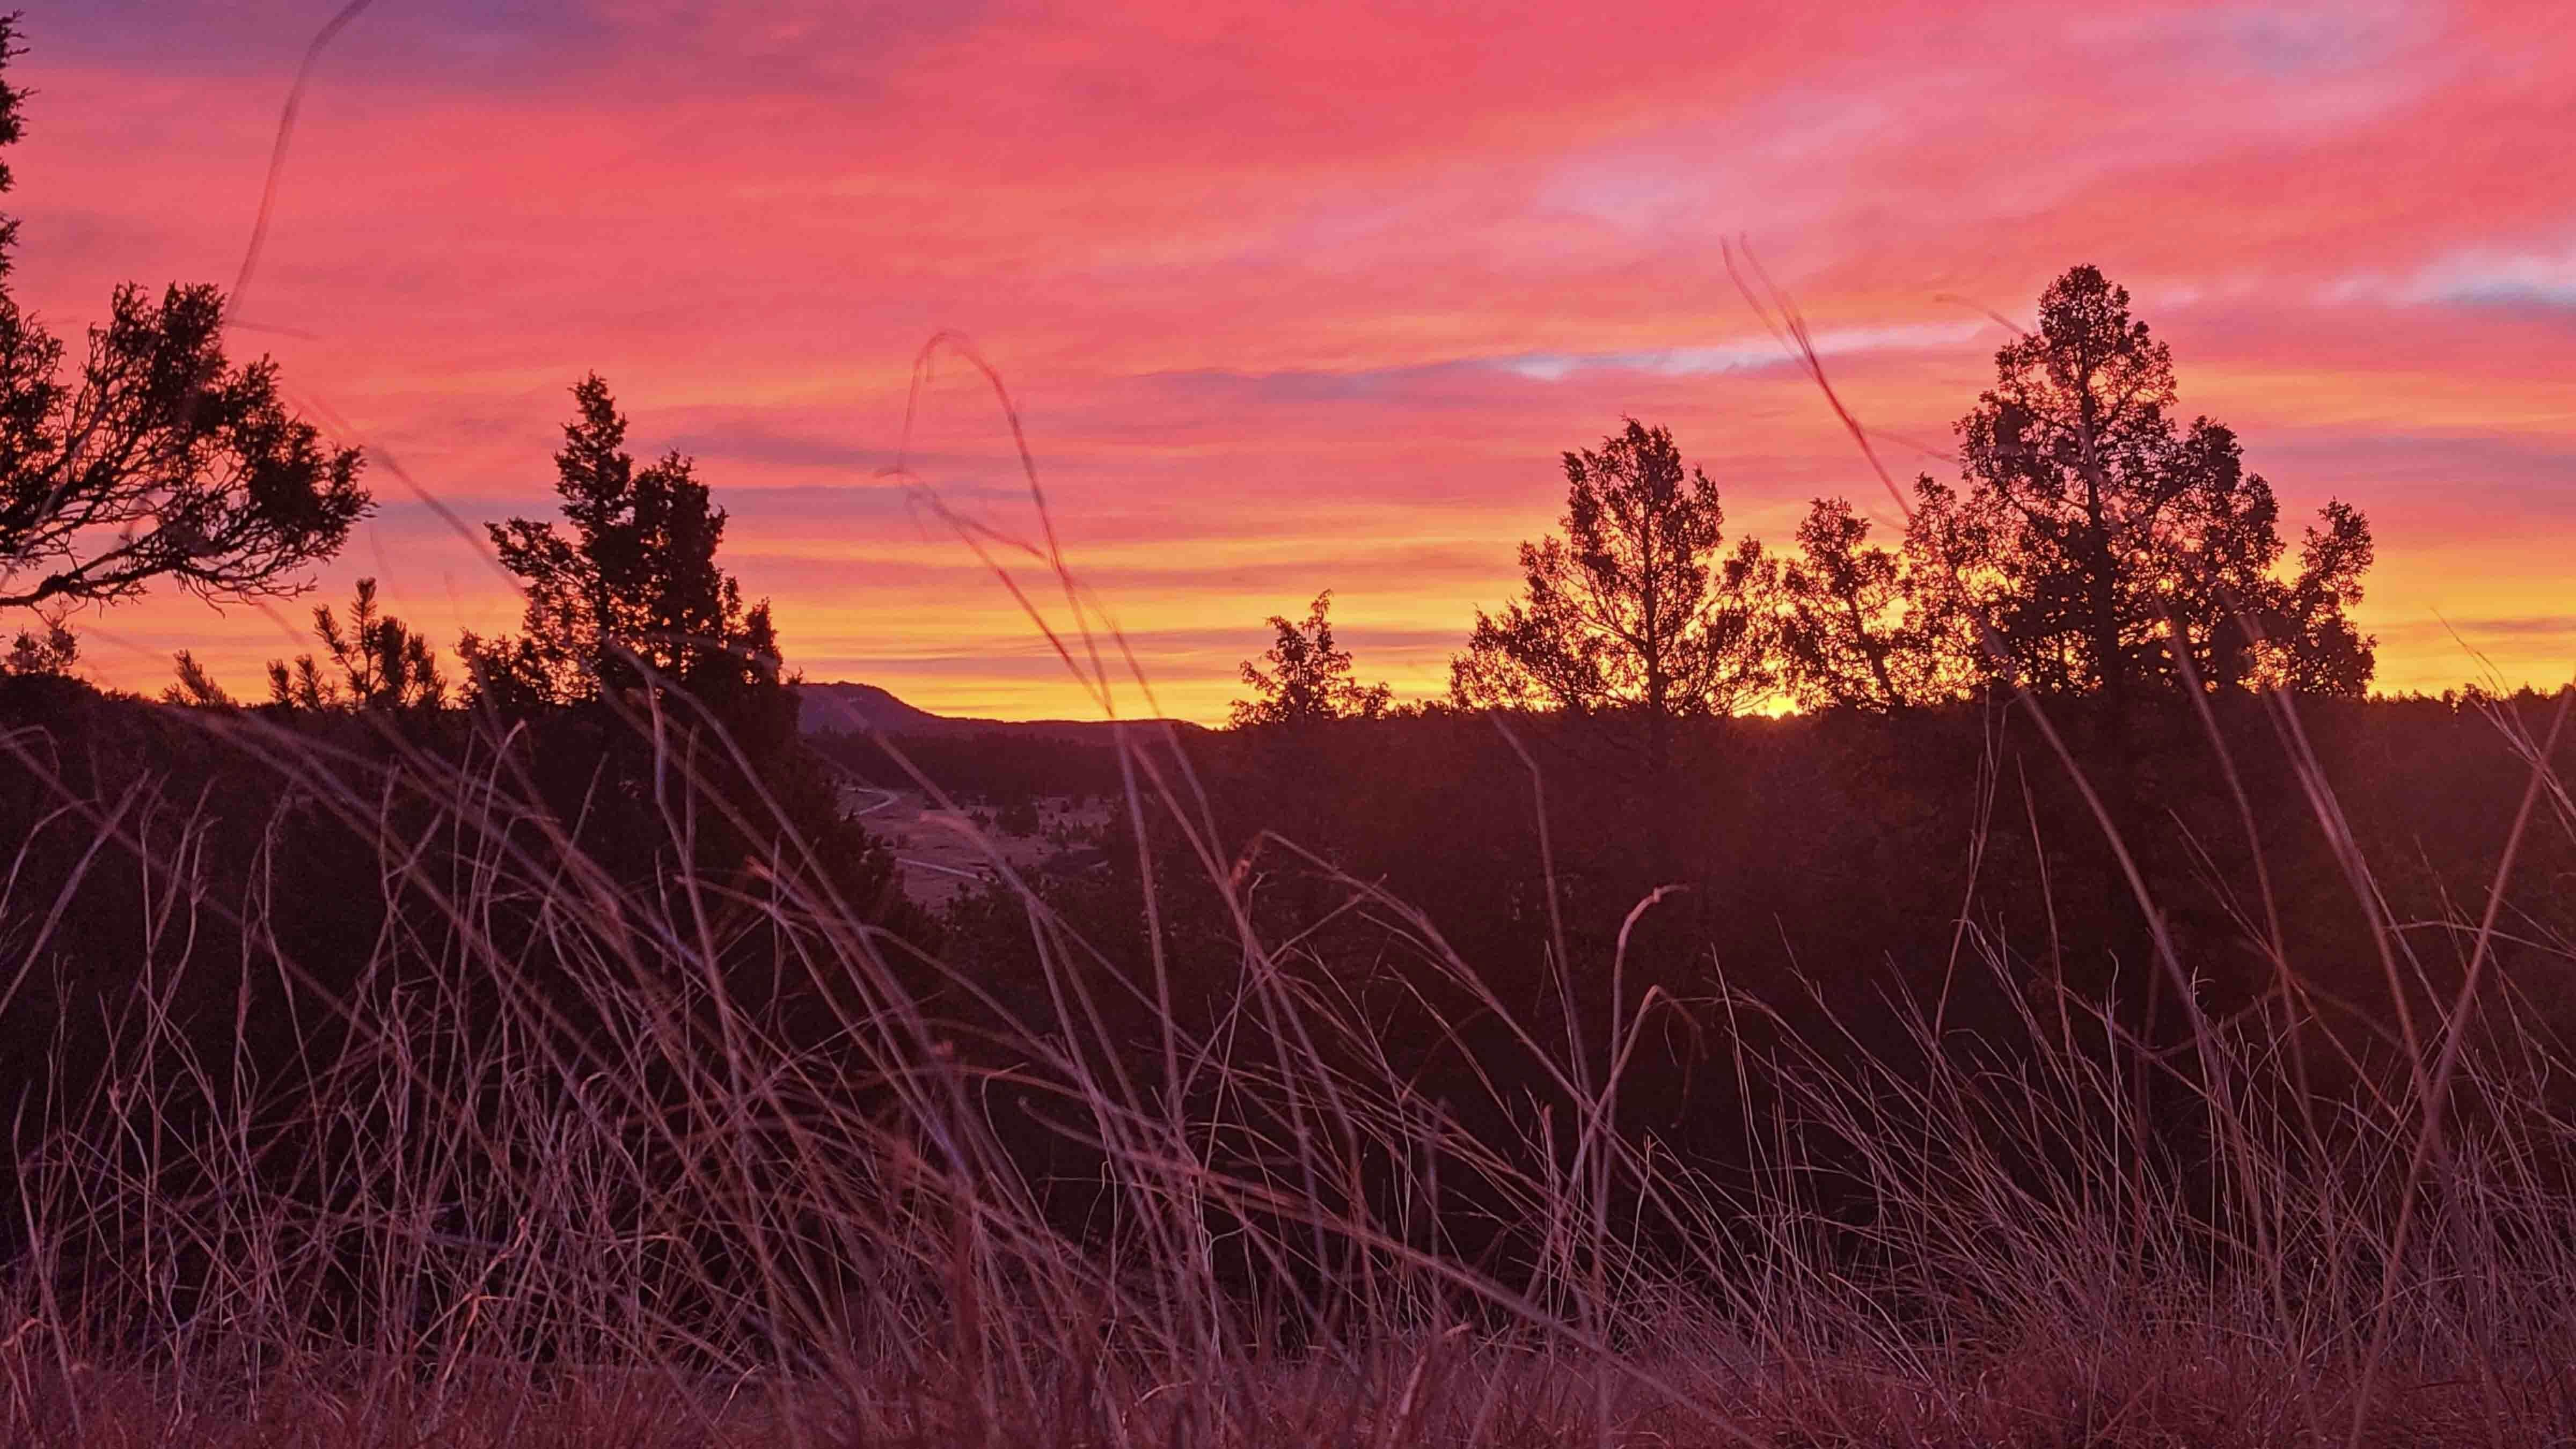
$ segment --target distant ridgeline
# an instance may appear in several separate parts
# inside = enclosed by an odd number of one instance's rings
[[[994,731],[1027,738],[1083,739],[1108,744],[1114,725],[1111,721],[1059,720],[1007,721],[987,718],[942,716],[912,706],[881,687],[855,682],[799,683],[799,728],[808,735],[830,731],[900,735],[949,735]],[[1123,722],[1131,726],[1170,726],[1192,734],[1204,728],[1190,722],[1158,718]]]
[[[883,688],[853,681],[799,684],[799,728],[819,751],[866,783],[891,788],[908,788],[917,782],[879,740],[891,741],[913,768],[960,797],[1005,800],[1061,795],[1108,795],[1120,789],[1120,773],[1113,742],[1114,722],[1071,720],[1010,721],[937,715],[910,705]],[[1202,726],[1179,720],[1151,719],[1123,723],[1158,733],[1163,725],[1190,735],[1205,733]]]

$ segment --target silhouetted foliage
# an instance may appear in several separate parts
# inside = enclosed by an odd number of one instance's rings
[[[236,366],[224,355],[222,298],[214,286],[170,286],[157,302],[130,283],[115,290],[107,322],[90,330],[86,354],[72,378],[62,377],[64,347],[0,285],[0,608],[112,603],[134,597],[158,580],[212,603],[291,595],[305,587],[305,570],[336,553],[372,502],[359,482],[359,452],[326,446],[314,427],[289,413],[279,399],[274,365],[266,359]],[[0,84],[0,146],[21,137],[23,91]],[[0,17],[0,66],[18,53],[15,17]],[[0,221],[0,278],[18,223]],[[0,192],[12,178],[0,164]]]
[[[165,688],[161,697],[164,703],[174,706],[213,709],[236,709],[241,703],[230,694],[190,650],[182,649],[174,653],[175,682]]]
[[[515,518],[488,528],[502,564],[524,581],[527,596],[522,635],[485,640],[468,633],[460,644],[477,693],[507,711],[579,703],[646,685],[677,686],[715,709],[779,684],[779,648],[766,602],[744,607],[738,583],[715,562],[727,519],[686,457],[674,452],[641,469],[623,447],[628,426],[604,381],[594,373],[573,388],[577,414],[556,457],[558,491],[569,538],[551,522]]]
[[[2361,634],[2344,608],[2363,599],[2361,576],[2376,559],[2373,540],[2365,518],[2348,504],[2332,500],[2321,511],[2320,522],[2304,531],[2299,574],[2280,597],[2281,603],[2265,621],[2273,632],[2268,642],[2276,653],[2276,682],[2305,693],[2358,697],[2366,692],[2375,668],[2375,638]]]
[[[314,608],[314,632],[330,662],[327,671],[312,654],[299,655],[293,663],[272,660],[267,666],[271,703],[289,708],[374,710],[439,708],[446,702],[446,684],[428,640],[376,606],[376,580],[362,577],[356,584],[346,628],[328,604]],[[202,674],[182,652],[177,698],[164,694],[171,702],[197,702],[202,690],[189,676]]]
[[[1303,623],[1275,615],[1267,620],[1277,639],[1259,661],[1245,661],[1240,667],[1240,677],[1253,697],[1233,702],[1230,722],[1235,728],[1262,727],[1293,728],[1347,718],[1375,719],[1387,712],[1392,693],[1384,683],[1364,687],[1355,680],[1351,652],[1336,647],[1329,617],[1330,590],[1317,594]]]
[[[78,656],[78,639],[62,616],[50,617],[40,617],[36,627],[19,629],[14,636],[6,653],[0,655],[0,675],[67,675]]]
[[[727,520],[688,459],[674,452],[642,468],[624,448],[627,426],[605,382],[594,373],[572,388],[576,410],[555,460],[566,533],[551,522],[516,518],[489,528],[501,562],[526,583],[523,633],[486,640],[468,632],[459,642],[471,705],[535,724],[525,740],[535,781],[588,847],[610,855],[641,851],[636,870],[675,870],[667,814],[684,798],[696,819],[687,835],[698,871],[745,871],[789,848],[787,835],[825,864],[841,897],[867,919],[909,939],[931,940],[934,927],[901,893],[892,857],[847,810],[829,765],[797,735],[798,708],[766,602],[745,607],[738,582],[716,560]]]
[[[1717,488],[1699,468],[1686,469],[1668,430],[1631,420],[1601,448],[1562,455],[1569,486],[1563,535],[1520,547],[1525,594],[1492,617],[1479,610],[1467,650],[1452,665],[1452,696],[1462,707],[1557,708],[1576,715],[1633,715],[1641,720],[1649,767],[1662,768],[1677,719],[1731,714],[1755,702],[1775,685],[1762,598],[1773,567],[1752,539],[1720,561],[1723,515]]]
[[[2169,414],[2177,397],[2170,349],[2130,314],[2128,293],[2090,266],[2076,266],[2054,281],[2041,298],[2039,328],[1997,351],[1997,382],[1958,425],[1966,493],[1918,484],[1919,553],[1956,572],[1972,610],[1983,612],[2015,678],[2046,694],[2102,691],[2117,701],[2178,678],[2166,634],[2178,626],[2201,684],[2215,690],[2292,682],[2315,692],[2357,693],[2369,678],[2371,645],[2343,616],[2371,554],[2363,518],[2344,504],[2329,504],[2299,581],[2285,585],[2272,574],[2284,551],[2270,484],[2245,470],[2234,432],[2204,416],[2181,428]]]
[[[633,1070],[661,1092],[652,1052],[724,1054],[701,1005],[738,999],[798,1060],[794,1078],[741,1084],[789,1121],[819,1093],[892,1102],[901,1076],[850,1024],[896,1022],[993,1089],[976,1103],[1023,1192],[1075,1231],[1101,1220],[1109,1136],[1065,1101],[1031,1100],[1024,1023],[1081,1022],[1045,1049],[1107,1062],[1194,1131],[1211,1173],[1256,1171],[1309,1124],[1297,1105],[1363,1082],[1398,1083],[1483,1160],[1560,1174],[1608,1130],[1725,1180],[1745,1169],[1784,1058],[1849,1051],[1905,1074],[1953,1048],[2008,1077],[2026,1027],[2088,1037],[2064,1057],[2193,1087],[2172,1038],[2121,1000],[2148,965],[2124,868],[2133,864],[2209,1016],[2273,1015],[2320,1048],[2319,1100],[2378,1089],[2397,1020],[2445,1020],[2467,975],[2454,901],[2482,898],[2530,776],[2495,724],[2534,736],[2541,700],[2266,700],[2253,687],[2358,694],[2371,650],[2346,617],[2373,552],[2361,515],[2330,503],[2286,582],[2271,495],[2218,424],[2172,425],[2170,361],[2100,275],[2079,267],[2050,290],[2040,335],[2003,350],[2000,381],[1966,422],[1967,491],[1924,480],[1901,553],[1839,499],[1816,499],[1789,559],[1723,540],[1717,487],[1641,422],[1566,461],[1565,535],[1520,549],[1526,595],[1477,624],[1445,710],[1392,711],[1332,636],[1325,593],[1244,671],[1236,729],[1054,737],[1007,729],[802,740],[775,630],[716,561],[726,519],[685,457],[637,467],[606,384],[586,378],[556,466],[567,528],[517,518],[491,532],[530,594],[521,636],[465,642],[477,711],[443,709],[433,655],[361,582],[348,615],[316,609],[318,652],[272,668],[272,701],[240,717],[188,716],[64,680],[35,635],[0,677],[0,743],[35,767],[0,771],[0,834],[22,843],[0,899],[0,943],[43,941],[0,1004],[0,1111],[55,1122],[98,1081],[121,1020],[168,1020],[174,1069],[212,1086],[322,1079],[369,1047],[337,1012],[423,983],[368,975],[388,939],[450,964],[458,1043],[490,1030],[502,990],[543,1002],[546,1055],[493,1059],[538,1083]],[[841,803],[845,782],[911,787],[916,768],[1021,837],[1046,829],[1039,798],[1131,793],[1029,890],[969,892],[935,924],[902,899],[891,856]],[[2546,1031],[2576,1026],[2576,1002],[2545,973],[2576,939],[2576,833],[2534,829],[2501,896],[2490,986]],[[1473,1179],[1421,1206],[1358,1170],[1326,1187],[1510,1281],[1557,1230]],[[1981,607],[2088,779],[2118,779],[2120,860],[2063,759],[1997,691],[1977,638]],[[1818,1235],[1858,1259],[1916,1249],[1868,1237],[1869,1185],[1824,1154],[1808,1163]],[[367,1182],[300,1180],[293,1145],[336,1129],[283,1099],[264,1163],[321,1217]],[[680,1243],[719,1276],[738,1245],[702,1245],[642,1193],[603,1206],[602,1237]],[[601,1021],[592,988],[637,981],[672,1010],[643,1042]],[[1346,1065],[1282,1111],[1221,1098],[1340,1052]],[[1589,744],[1604,719],[1642,726],[1652,788]],[[1329,998],[1375,1034],[1280,1051]],[[185,650],[171,702],[238,707]],[[694,939],[656,939],[646,898],[686,899]],[[514,885],[476,894],[471,949],[448,882],[479,873]],[[2177,699],[2168,619],[2214,699]],[[816,935],[789,905],[821,898],[862,928]],[[924,971],[899,949],[946,930],[954,973]],[[899,965],[859,985],[848,951],[886,938]],[[1742,712],[1782,687],[1810,711],[1780,720]],[[1542,1071],[1506,1013],[1571,1062]],[[1266,1207],[1209,1201],[1213,1235]],[[1169,1045],[1224,1040],[1223,1073]],[[2210,1186],[2179,1133],[2175,1179]],[[2061,1165],[2015,1160],[2006,1176],[2039,1181]],[[2357,895],[2346,850],[2374,872]],[[501,1219],[457,1230],[507,1240]]]
[[[1867,543],[1869,524],[1846,500],[1819,498],[1796,535],[1801,550],[1781,567],[1778,642],[1782,677],[1794,702],[1807,710],[1840,706],[1885,709],[1927,704],[1958,697],[1974,676],[1964,640],[1938,601],[1947,581],[1925,576],[1909,556]]]

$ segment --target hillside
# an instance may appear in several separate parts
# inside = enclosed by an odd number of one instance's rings
[[[800,731],[809,734],[830,731],[918,736],[960,735],[1000,732],[1035,738],[1106,741],[1114,723],[1110,721],[1061,719],[1020,721],[938,715],[911,705],[881,687],[857,682],[807,682],[798,686]],[[1156,719],[1124,723],[1168,724],[1193,733],[1203,727],[1184,721]]]

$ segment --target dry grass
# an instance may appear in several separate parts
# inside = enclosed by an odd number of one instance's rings
[[[50,828],[152,856],[160,891],[142,1002],[121,1024],[105,1091],[48,1121],[17,1124],[23,1202],[1,1296],[0,1381],[12,1441],[67,1444],[1922,1445],[2536,1444],[2576,1439],[2576,1208],[2563,1173],[2576,1147],[2537,1087],[2567,1065],[2512,1018],[2472,1021],[2488,991],[2417,1027],[2413,1068],[2329,1109],[2298,1096],[2297,962],[2282,950],[2279,1011],[2197,1027],[2193,1096],[2141,1119],[2140,1058],[2087,1003],[2032,993],[2014,1041],[1916,1029],[1923,1066],[1901,1068],[1822,1042],[1736,1063],[1776,1087],[1749,1173],[1720,1180],[1609,1124],[1660,1005],[1649,1000],[1590,1053],[1549,1046],[1403,905],[1344,881],[1398,946],[1519,1034],[1517,1143],[1467,1139],[1392,1070],[1370,1019],[1239,913],[1240,979],[1215,1031],[1161,1014],[1150,1043],[1103,1038],[1107,967],[1029,896],[1050,1008],[1029,1020],[977,1008],[978,1050],[921,1007],[920,972],[786,856],[749,876],[620,887],[509,782],[416,753],[371,772],[249,717],[204,720],[299,777],[302,800],[372,839],[401,920],[334,1007],[347,1046],[255,1083],[191,1054],[168,1007],[194,926],[223,917],[258,947],[291,882],[224,900],[191,875],[207,826],[180,804],[67,801]],[[1105,1181],[1089,1223],[1054,1221],[988,1106],[1001,1091],[1039,1100],[1054,1131],[1096,1153]],[[818,1047],[723,982],[746,950],[801,960],[835,983],[835,1033]],[[1448,1247],[1435,1225],[1468,1186],[1530,1229],[1535,1261],[1511,1273]],[[1195,831],[1183,761],[1133,740],[1137,809]],[[594,1020],[578,1030],[493,922],[532,921]],[[12,952],[45,959],[48,902],[0,900]],[[2208,1204],[2172,1151],[2178,1111],[2219,1164]],[[396,805],[435,811],[436,860],[380,823]],[[2567,795],[2541,772],[2532,828],[2568,828]],[[1623,961],[1573,961],[1575,990],[1615,991]],[[1969,936],[1964,969],[2019,969]],[[304,971],[272,943],[254,970]]]

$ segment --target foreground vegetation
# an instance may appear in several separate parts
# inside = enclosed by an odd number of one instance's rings
[[[1328,857],[1230,824],[1228,741],[1126,741],[1128,868],[961,905],[937,950],[876,923],[785,818],[727,823],[768,849],[718,864],[700,842],[744,790],[686,787],[703,750],[652,755],[666,788],[570,811],[529,790],[530,735],[427,739],[297,715],[167,709],[24,679],[10,683],[7,1066],[13,1125],[4,1374],[12,1434],[48,1443],[1931,1444],[2536,1443],[2576,1432],[2565,1363],[2576,1339],[2562,873],[2572,852],[2557,701],[2358,707],[2342,722],[2275,697],[2201,738],[2203,795],[2259,802],[2264,857],[2206,838],[2199,881],[2141,832],[2135,859],[2175,906],[2131,962],[2116,911],[2082,883],[2103,859],[2003,710],[1883,719],[1877,754],[1814,722],[1736,723],[1698,748],[1766,754],[1768,781],[1972,745],[1958,813],[1861,869],[1894,896],[1946,883],[1956,904],[1875,954],[1844,943],[1883,918],[1856,885],[1852,921],[1766,910],[1744,854],[1691,867],[1714,912],[1618,893],[1598,851],[1615,797],[1578,748],[1466,721],[1360,721],[1314,749],[1371,799],[1355,759],[1446,747],[1471,728],[1540,768],[1497,776],[1472,756],[1428,786],[1434,808],[1481,792],[1540,866],[1517,919],[1468,919],[1472,890],[1427,913]],[[2401,739],[2457,810],[2408,822],[2409,782],[2367,767]],[[1827,837],[1769,841],[1779,872],[1840,869]],[[2199,983],[2142,1019],[2126,982],[2177,968]],[[1368,847],[1321,803],[1306,818],[1348,863]],[[2241,929],[2184,928],[2214,891]]]
[[[234,602],[297,594],[370,508],[358,458],[285,410],[270,365],[228,360],[215,290],[121,291],[80,367],[0,290],[0,601],[26,625],[0,660],[0,1173],[0,1432],[42,1444],[2036,1445],[2523,1444],[2576,1439],[2576,1093],[2570,1093],[2576,806],[2565,787],[2571,695],[2365,702],[2374,645],[2348,618],[2376,545],[2360,513],[2330,501],[2295,552],[2226,427],[2180,420],[2171,357],[2098,270],[2061,275],[1959,429],[1961,484],[1888,485],[1909,523],[1891,550],[1844,499],[1816,499],[1791,555],[1723,539],[1717,487],[1643,422],[1566,457],[1564,534],[1521,549],[1525,592],[1468,634],[1447,703],[1401,707],[1357,677],[1320,596],[1245,673],[1233,731],[806,742],[774,620],[716,561],[727,517],[685,456],[638,464],[606,383],[583,380],[555,467],[561,517],[486,525],[527,606],[517,634],[460,640],[455,692],[434,646],[360,591],[248,709],[188,653],[160,705],[80,685],[67,610],[163,587]],[[857,783],[982,796],[991,828],[1039,829],[1038,795],[1106,799],[1086,869],[1032,878],[953,810],[996,882],[927,913],[842,795]],[[0,146],[18,138],[22,93],[0,85]],[[1732,718],[1782,694],[1809,714]]]

